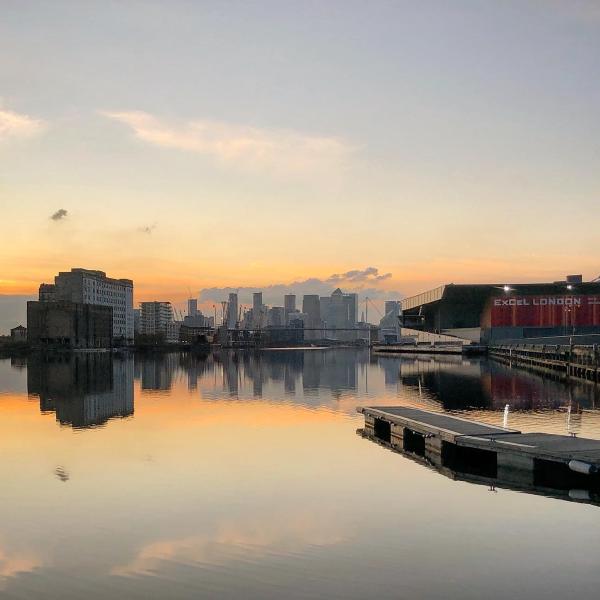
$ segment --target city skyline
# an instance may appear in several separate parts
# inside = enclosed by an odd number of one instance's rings
[[[1,73],[0,142],[3,243],[0,251],[2,312],[15,295],[34,295],[39,281],[74,264],[135,279],[138,302],[169,296],[175,303],[187,299],[187,291],[237,286],[260,289],[374,266],[392,276],[375,284],[379,290],[409,295],[447,282],[552,281],[569,272],[582,272],[587,280],[599,275],[595,221],[582,216],[594,211],[598,196],[597,57],[600,53],[600,18],[595,2],[524,2],[450,6],[442,2],[378,4],[376,10],[361,2],[339,3],[176,4],[81,6],[70,2],[7,4],[0,27]]]

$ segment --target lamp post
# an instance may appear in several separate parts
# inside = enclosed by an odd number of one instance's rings
[[[572,303],[571,305],[565,307],[565,311],[566,317],[565,330],[567,330],[568,322],[568,315],[571,314],[571,319],[572,335],[575,335],[576,326],[575,321],[576,323],[576,310],[580,306],[575,304],[573,297],[571,297]],[[566,285],[567,292],[571,292],[574,290],[574,286],[570,283]]]

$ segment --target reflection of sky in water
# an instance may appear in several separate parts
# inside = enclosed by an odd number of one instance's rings
[[[28,369],[11,367],[10,361],[0,361],[0,442],[2,450],[0,500],[3,516],[0,526],[0,596],[36,598],[145,598],[234,597],[255,598],[540,597],[597,590],[600,541],[597,507],[502,490],[491,493],[485,487],[452,480],[356,436],[363,419],[354,413],[357,404],[414,404],[437,410],[467,411],[476,418],[500,423],[505,403],[511,404],[510,426],[564,433],[567,407],[571,405],[572,428],[600,438],[600,421],[594,410],[594,388],[585,383],[571,387],[479,360],[377,357],[355,350],[223,354],[201,359],[180,355],[115,360],[85,357],[49,364],[31,361]]]

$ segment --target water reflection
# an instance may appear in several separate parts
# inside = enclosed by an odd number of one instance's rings
[[[4,513],[0,528],[0,595],[12,598],[208,598],[291,599],[425,597],[429,598],[538,597],[541,588],[562,594],[588,591],[597,584],[597,560],[579,560],[600,555],[600,523],[594,508],[505,490],[496,482],[494,495],[459,472],[448,478],[357,438],[354,432],[363,424],[356,405],[408,404],[434,410],[468,411],[474,419],[501,422],[505,401],[522,409],[510,413],[511,427],[564,433],[571,406],[571,425],[587,437],[600,437],[600,422],[590,387],[569,386],[478,359],[376,356],[359,349],[221,352],[203,356],[185,353],[114,356],[96,353],[0,362],[0,503]],[[566,585],[563,573],[577,568],[580,586]],[[490,560],[504,569],[497,580],[489,577]],[[527,569],[546,572],[543,587]]]
[[[260,398],[273,392],[300,399],[304,397],[318,396],[327,390],[334,399],[356,393],[359,388],[360,370],[369,364],[369,351],[363,350],[344,349],[333,352],[325,350],[245,351],[241,352],[231,351],[216,352],[206,356],[187,354],[144,355],[135,357],[135,377],[141,381],[141,391],[146,392],[165,392],[171,390],[178,381],[185,380],[189,391],[200,390],[205,398],[220,398],[224,395],[234,399],[249,397]]]
[[[29,396],[39,397],[40,409],[43,413],[55,412],[57,421],[64,425],[70,425],[75,428],[86,428],[105,424],[109,419],[126,417],[134,414],[133,371],[133,358],[129,356],[114,358],[109,353],[76,353],[60,355],[48,355],[29,361],[27,373],[27,384]]]
[[[525,371],[492,361],[464,358],[459,356],[434,358],[423,356],[399,360],[398,375],[403,385],[422,392],[426,390],[429,396],[438,400],[445,410],[463,410],[477,408],[481,409],[502,410],[507,403],[515,410],[534,410],[563,407],[565,403],[582,408],[594,408],[598,405],[599,395],[598,387],[582,381],[574,380],[568,385],[551,377]]]
[[[471,484],[486,486],[490,492],[497,492],[499,488],[574,502],[600,506],[600,491],[597,478],[591,479],[590,477],[556,469],[552,472],[541,471],[521,471],[494,467],[489,469],[487,464],[480,464],[476,461],[465,461],[455,457],[446,457],[442,454],[425,453],[414,453],[382,440],[361,428],[356,431],[358,435],[428,468],[452,480],[467,482]]]
[[[358,373],[360,366],[369,363],[369,351],[343,350],[339,352],[313,350],[297,351],[266,351],[266,352],[224,353],[215,355],[215,365],[220,365],[223,375],[223,388],[231,396],[236,396],[250,384],[253,396],[261,398],[265,387],[271,384],[282,384],[285,394],[296,395],[297,391],[305,395],[315,394],[323,390],[329,390],[334,397],[340,397],[347,392],[356,392],[358,383]]]
[[[87,353],[28,359],[27,386],[30,395],[39,397],[41,412],[55,412],[58,422],[80,428],[102,425],[112,418],[131,416],[134,411],[134,381],[138,381],[141,394],[169,394],[176,386],[185,385],[189,393],[198,393],[204,399],[261,399],[296,402],[309,406],[332,406],[352,413],[357,403],[368,400],[375,403],[388,402],[394,397],[448,411],[502,412],[508,403],[511,412],[563,411],[574,432],[583,410],[594,410],[600,403],[600,389],[588,382],[573,381],[569,384],[544,376],[483,359],[454,356],[373,356],[366,350],[345,349],[341,350],[313,350],[220,352],[207,355],[183,353],[113,356],[106,353]],[[11,366],[13,370],[24,370],[20,362]]]

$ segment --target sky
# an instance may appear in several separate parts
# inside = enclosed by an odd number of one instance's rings
[[[600,186],[600,4],[595,0],[338,1],[168,2],[44,2],[3,0],[0,12],[0,331],[21,316],[13,310],[60,270],[85,266],[135,280],[135,300],[183,300],[191,293],[208,301],[227,289],[284,288],[314,280],[326,285],[334,275],[357,272],[378,274],[336,282],[346,291],[368,290],[378,300],[416,293],[443,283],[551,281],[576,272],[591,280],[600,273],[597,214]]]

